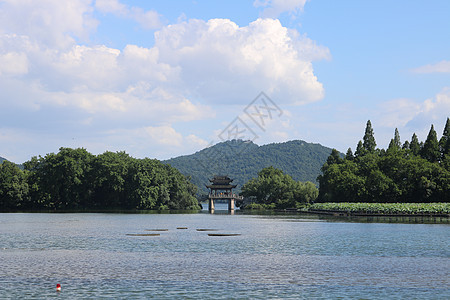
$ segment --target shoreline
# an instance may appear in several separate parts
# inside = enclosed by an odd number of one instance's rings
[[[331,210],[320,210],[316,209],[310,210],[291,210],[276,210],[282,212],[293,212],[298,213],[315,214],[332,216],[336,216],[353,217],[351,216],[360,217],[433,217],[446,218],[450,218],[450,214],[436,213],[419,213],[415,214],[393,213],[388,214],[384,213],[369,213],[362,211],[355,211],[351,212],[347,211]]]
[[[273,213],[306,214],[322,215],[340,217],[394,217],[445,218],[450,219],[450,203],[447,202],[443,203],[366,203],[362,202],[358,203],[348,203],[350,202],[334,203],[329,202],[327,203],[318,203],[299,208],[292,208],[278,209],[261,207],[260,209],[243,208],[237,209],[242,213],[262,214]],[[27,209],[21,210],[0,210],[0,213],[105,213],[134,214],[189,214],[204,213],[204,210],[139,210],[133,209],[129,210],[125,209],[79,209],[39,209],[31,210]]]

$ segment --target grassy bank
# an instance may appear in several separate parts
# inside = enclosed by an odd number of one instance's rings
[[[378,214],[393,215],[397,214],[402,215],[410,215],[437,214],[441,215],[450,214],[450,203],[353,203],[344,202],[340,203],[316,203],[309,206],[306,210],[311,212],[318,211],[334,211],[352,214],[360,213],[365,214]]]

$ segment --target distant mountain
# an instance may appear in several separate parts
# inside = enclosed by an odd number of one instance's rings
[[[0,157],[0,164],[4,162],[4,161],[8,161],[8,160],[2,157]],[[24,168],[23,164],[16,164],[19,168],[23,170]]]
[[[227,175],[234,179],[233,183],[238,185],[237,190],[239,191],[243,184],[252,178],[257,176],[257,173],[263,168],[271,166],[282,170],[287,174],[291,175],[296,181],[310,181],[317,184],[316,179],[319,174],[322,166],[330,154],[332,149],[318,144],[309,143],[300,140],[296,140],[283,143],[276,143],[260,146],[249,141],[233,140],[220,143],[190,155],[182,156],[163,161],[163,163],[167,163],[181,171],[184,175],[191,176],[192,182],[198,186],[200,190],[206,193],[205,185],[213,175]]]

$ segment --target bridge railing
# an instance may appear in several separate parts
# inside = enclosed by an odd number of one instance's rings
[[[244,199],[242,198],[244,197],[237,194],[221,193],[215,194],[211,194],[210,192],[209,197],[209,198],[216,199],[235,199],[239,200]]]

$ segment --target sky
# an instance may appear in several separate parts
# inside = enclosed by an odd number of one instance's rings
[[[407,0],[392,1],[258,0],[133,1],[117,0],[0,0],[0,156],[21,164],[34,156],[58,152],[59,147],[84,148],[95,155],[108,151],[125,151],[135,157],[164,159],[193,153],[216,143],[234,138],[250,140],[259,145],[299,139],[333,148],[345,153],[350,146],[353,150],[362,138],[367,120],[371,120],[378,148],[386,148],[398,127],[402,141],[409,140],[414,132],[424,141],[433,123],[440,138],[446,120],[450,113],[450,0],[423,1]]]

